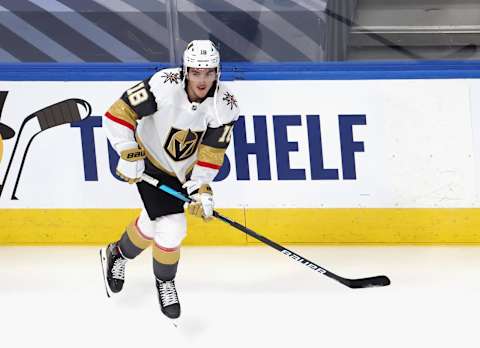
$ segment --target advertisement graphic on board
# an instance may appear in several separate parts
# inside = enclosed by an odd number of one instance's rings
[[[411,208],[434,207],[471,207],[476,205],[474,190],[474,166],[468,80],[361,80],[357,81],[233,81],[227,83],[241,104],[241,115],[233,130],[232,143],[227,152],[223,167],[213,183],[218,208]],[[117,98],[138,81],[24,82],[2,83],[4,93],[9,92],[2,111],[2,124],[12,129],[3,139],[3,157],[0,167],[1,192],[0,208],[136,208],[140,204],[135,187],[119,180],[114,174],[118,156],[108,143],[102,128],[102,115]],[[63,118],[56,119],[57,111]]]

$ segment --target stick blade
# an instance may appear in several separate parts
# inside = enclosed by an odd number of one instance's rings
[[[377,276],[365,278],[355,279],[345,279],[345,282],[341,282],[351,288],[357,289],[358,288],[381,287],[387,286],[391,284],[391,283],[390,279],[386,276],[382,275],[381,276]]]
[[[87,101],[80,99],[68,99],[63,101],[62,101],[44,108],[31,115],[36,115],[42,131],[57,126],[80,121],[90,116],[92,110],[90,105]],[[82,108],[78,107],[82,105]]]

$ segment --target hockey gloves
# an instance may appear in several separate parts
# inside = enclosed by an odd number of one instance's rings
[[[193,215],[198,217],[202,217],[206,221],[210,221],[213,217],[213,211],[214,207],[213,194],[211,187],[207,184],[200,184],[199,182],[190,180],[185,183],[182,187],[186,189],[188,194],[194,201],[188,204],[188,209],[189,213]]]
[[[145,168],[144,161],[145,155],[145,151],[138,147],[137,143],[130,143],[123,145],[124,149],[120,150],[120,158],[116,170],[117,175],[130,184],[140,181]]]

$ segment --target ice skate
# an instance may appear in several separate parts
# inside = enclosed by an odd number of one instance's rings
[[[100,257],[102,266],[102,270],[107,296],[110,297],[112,293],[117,293],[121,291],[123,287],[125,275],[125,266],[127,259],[122,256],[120,251],[116,243],[111,243],[107,247],[100,249]]]
[[[156,279],[156,289],[157,287],[159,301],[162,313],[170,319],[178,319],[181,313],[180,306],[174,280],[164,281]],[[175,320],[174,325],[177,326]]]

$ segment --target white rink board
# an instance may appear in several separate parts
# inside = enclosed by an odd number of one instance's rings
[[[480,80],[469,80],[470,90],[470,101],[472,122],[473,136],[473,143],[475,159],[475,194],[476,192],[475,201],[480,203]]]
[[[245,116],[245,135],[248,142],[254,142],[254,117],[260,135],[268,141],[269,162],[260,161],[259,167],[270,170],[268,179],[259,180],[256,156],[248,155],[248,168],[238,168],[242,173],[240,179],[236,166],[234,147],[246,147],[234,141],[227,153],[232,168],[224,180],[214,183],[217,208],[281,208],[285,207],[306,208],[408,208],[479,207],[480,203],[476,170],[480,162],[474,153],[479,147],[480,82],[475,80],[443,80],[282,81],[236,81],[227,83],[240,102],[241,114]],[[27,155],[17,191],[18,200],[9,199],[16,173],[11,173],[0,198],[0,208],[134,208],[142,206],[135,188],[117,180],[110,172],[107,143],[101,127],[85,129],[93,133],[95,157],[84,158],[85,142],[78,127],[63,125],[43,131],[35,138]],[[93,106],[92,116],[99,118],[124,90],[137,82],[9,82],[1,82],[1,91],[9,91],[0,120],[18,133],[22,121],[35,111],[68,98],[82,98]],[[353,141],[365,151],[350,152],[344,148],[344,158],[353,158],[355,179],[345,179],[344,175],[352,175],[352,169],[346,169],[342,161],[342,147],[348,147]],[[0,165],[0,179],[3,180],[16,138],[3,141],[4,157]],[[344,134],[340,137],[339,115],[350,115],[357,122],[363,118],[367,124],[344,125]],[[86,179],[85,161],[96,166],[97,180]],[[319,168],[318,136],[319,130],[322,138],[323,168]],[[339,173],[328,180],[320,177],[328,170]],[[258,127],[264,120],[267,126],[265,135]],[[316,157],[312,163],[310,152]],[[296,172],[297,178],[288,176]],[[307,126],[307,116],[312,123]]]

